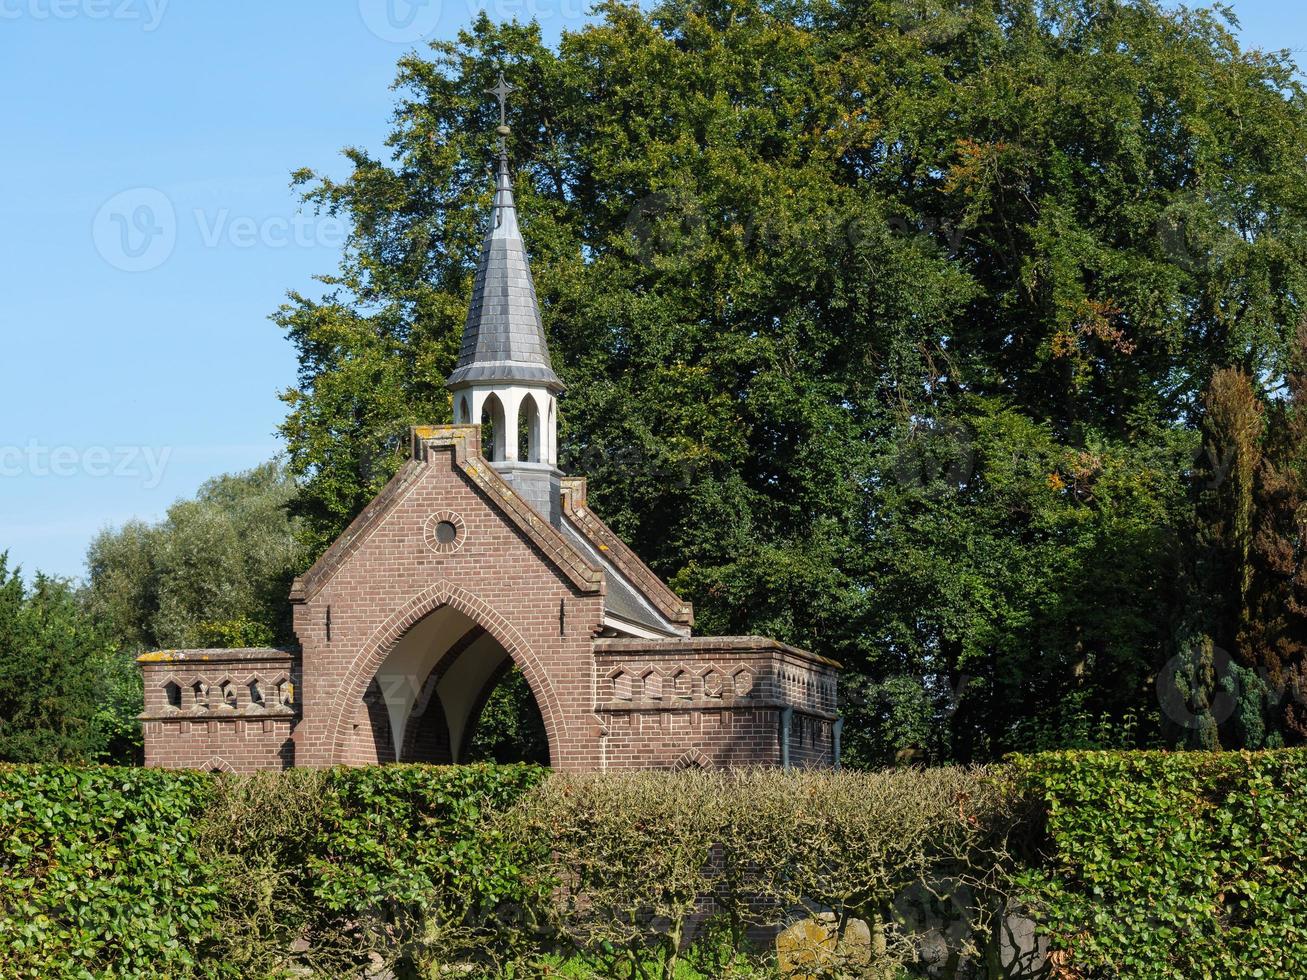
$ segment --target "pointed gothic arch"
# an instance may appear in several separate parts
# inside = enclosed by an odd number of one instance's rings
[[[528,391],[523,396],[520,402],[517,427],[518,435],[518,445],[517,460],[525,462],[542,462],[541,415],[534,395]]]
[[[449,667],[487,634],[480,625],[475,625],[456,641],[443,653],[432,667],[412,708],[399,754],[399,761],[450,764],[456,760],[449,722],[438,688]]]
[[[495,640],[522,672],[539,708],[546,733],[551,759],[557,759],[563,733],[563,714],[558,696],[540,660],[511,622],[476,596],[442,579],[412,598],[377,628],[351,664],[339,688],[333,731],[332,765],[346,763],[353,735],[353,720],[377,674],[406,634],[429,616],[447,607],[457,611],[480,627]]]
[[[507,685],[511,687],[515,669],[511,660],[505,660],[493,674],[489,676],[473,701],[461,737],[456,758],[460,763],[467,763],[473,760],[478,738],[482,733],[482,719],[493,697]],[[530,728],[529,712],[538,718],[538,705],[533,704],[517,717],[518,724]],[[542,762],[547,765],[552,760],[548,755],[542,760],[515,756],[494,761],[509,762]],[[530,745],[518,744],[517,750],[530,751]],[[476,761],[492,761],[485,756]],[[532,702],[534,697],[528,689]]]
[[[507,428],[504,406],[497,394],[492,392],[487,395],[482,405],[480,422],[483,454],[491,462],[503,462],[507,457],[505,439]]]

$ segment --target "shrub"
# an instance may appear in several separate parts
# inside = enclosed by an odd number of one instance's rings
[[[523,800],[512,815],[523,839],[536,845],[538,859],[529,870],[544,886],[552,934],[601,965],[605,976],[673,976],[687,954],[706,974],[720,976],[743,965],[750,935],[763,935],[792,918],[833,911],[841,928],[853,917],[869,923],[876,970],[912,962],[917,945],[907,907],[913,897],[928,894],[954,905],[965,924],[956,955],[975,954],[986,946],[1007,865],[1004,848],[1015,810],[1009,786],[998,773],[951,769],[876,773],[784,773],[771,771],[555,776]]]
[[[1059,753],[1014,759],[1021,786],[1046,813],[1046,861],[1027,872],[1022,879],[1067,976],[1084,978],[1307,977],[1307,829],[1307,752],[1298,750],[1263,753]]]
[[[210,780],[201,774],[137,769],[0,766],[0,974],[8,978],[173,977],[195,967],[206,954],[206,935],[218,888],[202,867],[194,843],[194,820],[210,800]]]
[[[319,826],[308,865],[312,880],[312,902],[320,917],[314,929],[340,949],[352,943],[376,964],[426,975],[449,962],[507,962],[516,955],[525,934],[516,920],[533,906],[532,896],[523,891],[519,848],[502,833],[493,818],[542,780],[545,771],[536,767],[479,765],[459,767],[393,765],[380,767],[335,769],[328,773]]]
[[[1307,750],[1257,754],[1062,753],[1015,759],[1011,767],[851,773],[711,772],[566,775],[520,766],[393,766],[237,776],[136,769],[0,766],[0,976],[18,978],[395,976],[775,977],[764,941],[793,919],[826,912],[840,929],[856,918],[869,924],[870,939],[857,958],[804,970],[813,976],[1000,976],[996,938],[1013,894],[1037,914],[1065,978],[1307,977],[1307,806]]]
[[[444,963],[493,962],[516,955],[524,931],[511,913],[530,908],[514,853],[492,820],[542,777],[543,770],[522,766],[427,767],[395,766],[233,776],[159,770],[0,766],[0,976],[23,978],[77,977],[284,976],[307,967],[319,976],[358,976],[365,965],[424,975]]]
[[[310,963],[323,976],[340,976],[362,956],[358,947],[335,932],[317,929],[309,864],[318,843],[329,773],[299,768],[282,773],[214,777],[208,805],[195,823],[194,840],[207,876],[219,887],[215,907],[210,916],[207,970],[234,977],[279,976],[289,968]]]

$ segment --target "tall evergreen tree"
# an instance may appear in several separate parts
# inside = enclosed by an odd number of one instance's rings
[[[38,575],[29,588],[16,571],[9,571],[7,555],[0,554],[0,762],[86,762],[108,755],[123,733],[112,728],[107,695],[117,684],[113,647],[104,633],[81,608],[75,591],[67,582]]]
[[[1214,373],[1203,399],[1203,450],[1195,474],[1196,500],[1189,587],[1172,683],[1185,695],[1170,707],[1171,720],[1187,722],[1186,742],[1194,747],[1212,749],[1223,744],[1261,746],[1265,739],[1264,703],[1267,689],[1243,656],[1240,642],[1248,621],[1253,579],[1252,551],[1256,509],[1256,480],[1263,461],[1264,407],[1247,373],[1239,368],[1224,368]]]
[[[1248,375],[1239,368],[1227,368],[1215,372],[1204,400],[1204,458],[1199,467],[1198,523],[1196,536],[1198,590],[1214,643],[1229,653],[1243,652],[1240,639],[1248,620],[1254,572],[1252,560],[1254,531],[1257,520],[1257,483],[1264,466],[1263,439],[1266,429],[1265,411]]]
[[[1297,357],[1283,396],[1270,404],[1267,444],[1257,473],[1255,525],[1251,547],[1252,582],[1247,619],[1238,641],[1242,661],[1264,678],[1283,706],[1283,726],[1295,741],[1307,737],[1307,326],[1300,330]]]

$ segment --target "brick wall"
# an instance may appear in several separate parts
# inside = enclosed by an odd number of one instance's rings
[[[298,710],[299,669],[295,654],[281,650],[183,650],[149,654],[139,658],[144,680],[144,710],[141,716],[147,766],[206,769],[243,772],[285,768],[295,763],[291,737]]]
[[[303,718],[295,734],[298,765],[365,764],[376,761],[373,732],[361,706],[364,691],[397,642],[424,617],[444,606],[452,607],[495,637],[523,672],[537,700],[549,737],[552,765],[562,769],[595,769],[601,762],[594,714],[592,640],[602,622],[603,575],[555,553],[561,542],[553,528],[524,506],[478,455],[475,427],[452,426],[418,432],[413,462],[395,478],[376,512],[366,513],[301,584],[294,611],[295,629],[304,650]],[[459,533],[454,549],[438,550],[429,542],[432,517],[456,517]]]
[[[594,644],[599,693],[596,711],[603,727],[604,768],[660,768],[691,765],[716,766],[778,765],[782,762],[782,712],[791,708],[789,760],[795,767],[833,764],[833,724],[836,719],[835,686],[836,664],[764,637],[657,640],[601,639]]]

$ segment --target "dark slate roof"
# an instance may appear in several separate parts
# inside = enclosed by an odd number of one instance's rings
[[[494,201],[478,267],[458,364],[447,383],[450,387],[477,382],[508,381],[543,383],[561,391],[562,385],[552,368],[527,254],[518,225],[506,154],[501,152]]]
[[[570,524],[566,518],[559,517],[558,526],[569,543],[593,563],[604,569],[606,575],[607,589],[605,599],[605,609],[614,615],[668,636],[679,636],[674,626],[666,620],[640,592],[638,588],[624,577],[614,564],[602,556],[589,541]]]

